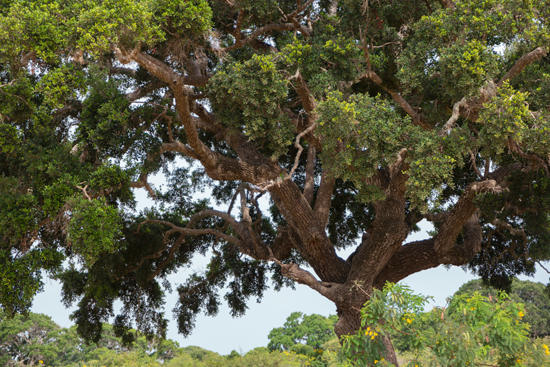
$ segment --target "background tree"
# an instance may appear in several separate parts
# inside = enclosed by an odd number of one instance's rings
[[[330,315],[328,318],[318,314],[306,315],[300,312],[293,312],[287,319],[283,327],[275,328],[271,330],[268,336],[269,340],[268,347],[271,350],[283,350],[290,351],[297,344],[309,346],[312,353],[314,349],[321,349],[323,344],[336,337],[334,330],[334,326],[337,321],[337,315]]]
[[[18,315],[13,318],[7,318],[5,314],[0,311],[0,361],[4,366],[17,365],[38,365],[40,360],[49,364],[52,364],[60,353],[58,341],[61,329],[50,317],[42,314],[37,314],[31,313],[28,318]]]
[[[167,325],[162,309],[167,275],[189,264],[194,254],[212,254],[207,270],[193,274],[178,287],[180,298],[174,310],[180,333],[189,335],[197,313],[217,314],[221,289],[234,317],[244,314],[248,298],[261,299],[271,274],[275,289],[297,282],[308,286],[335,303],[339,320],[334,329],[339,336],[355,332],[360,326],[359,310],[373,289],[439,265],[467,265],[493,285],[509,288],[513,274],[532,273],[536,261],[550,259],[549,120],[549,1],[491,0],[438,1],[358,0],[253,1],[247,0],[87,0],[5,0],[0,11],[0,303],[8,315],[27,310],[42,285],[43,270],[63,282],[63,302],[79,304],[73,316],[80,334],[95,342],[101,337],[102,322],[115,315],[113,304],[117,298],[124,304],[115,321],[116,333],[131,342],[130,327],[162,336]],[[403,244],[422,219],[434,222],[435,230],[429,239]],[[134,188],[143,188],[158,202],[157,208],[135,212]],[[151,187],[148,176],[161,172],[167,177],[163,191]],[[260,197],[270,198],[270,216],[257,204]],[[396,362],[389,338],[384,340],[388,360]],[[345,260],[337,250],[355,245],[355,251]],[[207,189],[212,201],[197,198],[196,193]],[[72,264],[65,270],[60,266],[66,257]],[[300,266],[308,264],[315,275]]]
[[[88,343],[77,334],[75,325],[69,329],[62,328],[45,315],[30,312],[27,316],[17,315],[12,318],[7,317],[4,313],[0,313],[0,360],[3,366],[29,365],[66,366],[92,364],[93,360],[102,365],[118,366],[127,365],[144,365],[148,363],[159,363],[167,362],[182,353],[188,354],[192,360],[202,360],[204,355],[218,355],[212,352],[196,347],[179,348],[178,344],[171,340],[163,340],[153,344],[143,336],[137,337],[131,346],[126,344],[124,338],[115,337],[113,325],[103,324],[101,339],[98,343]],[[136,336],[136,330],[130,331]]]
[[[514,279],[511,286],[511,292],[509,295],[512,301],[524,304],[525,312],[524,322],[530,326],[529,331],[532,337],[543,337],[550,336],[550,299],[545,287],[542,283],[527,281],[522,281]],[[498,296],[498,289],[483,286],[482,280],[473,280],[462,285],[453,297],[465,294],[471,294],[477,292],[486,297],[490,296],[494,298]]]

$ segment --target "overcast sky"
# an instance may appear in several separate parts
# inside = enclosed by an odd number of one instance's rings
[[[234,350],[244,353],[256,347],[267,346],[269,333],[273,328],[282,326],[290,313],[298,311],[308,314],[316,313],[327,316],[336,313],[334,304],[306,286],[297,284],[296,290],[284,289],[279,292],[269,289],[260,303],[250,300],[246,314],[239,318],[232,318],[227,307],[222,303],[219,314],[215,317],[198,316],[193,334],[187,339],[178,334],[176,322],[172,318],[172,310],[177,301],[176,291],[166,296],[165,316],[170,320],[167,337],[178,342],[181,347],[195,345],[225,355]],[[460,286],[475,277],[455,266],[448,270],[441,266],[415,274],[400,282],[410,286],[415,292],[434,297],[432,306],[444,306],[447,298],[457,291]],[[60,283],[47,279],[44,287],[44,291],[35,297],[32,312],[50,315],[56,323],[63,327],[69,327],[73,324],[68,317],[74,309],[66,309],[61,302]],[[195,258],[190,270],[184,271],[169,277],[174,289],[185,280],[189,271],[204,269],[209,259],[200,256]],[[431,229],[431,224],[425,222],[420,224],[423,230],[408,237],[407,242],[428,238],[426,231]],[[520,277],[521,279],[548,283],[549,275],[538,266],[535,278]],[[141,206],[148,206],[153,202],[145,197],[145,190],[138,190],[136,194]],[[350,250],[340,256],[346,258]]]

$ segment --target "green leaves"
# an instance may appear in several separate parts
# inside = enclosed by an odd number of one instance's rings
[[[364,180],[376,173],[379,167],[392,164],[398,159],[398,153],[401,149],[412,145],[411,137],[419,134],[419,129],[411,125],[409,118],[400,116],[394,107],[389,102],[378,97],[372,98],[366,95],[351,95],[347,101],[340,92],[334,92],[329,95],[326,101],[321,102],[316,110],[319,115],[319,125],[318,130],[322,137],[323,151],[321,156],[324,166],[336,177],[351,181],[359,188],[365,188]],[[368,201],[374,199],[373,194],[363,198]]]
[[[201,35],[207,33],[210,29],[212,25],[211,21],[212,11],[207,1],[203,0],[162,0],[160,1],[150,1],[149,5],[155,14],[156,21],[160,23],[167,33],[177,33],[181,35]]]
[[[79,95],[85,95],[87,91],[84,72],[72,64],[65,64],[60,67],[52,70],[43,77],[37,85],[35,91],[42,94],[44,98],[44,103],[54,108],[62,108],[65,103],[78,100]]]
[[[230,63],[216,74],[210,81],[208,87],[210,91],[212,106],[223,124],[243,131],[249,138],[270,151],[273,158],[280,156],[286,152],[293,136],[293,127],[290,120],[284,113],[282,107],[287,103],[287,83],[276,67],[276,57],[269,55],[254,55],[251,59],[243,63],[238,62]]]
[[[145,2],[128,0],[88,0],[75,4],[72,10],[76,11],[77,17],[74,21],[74,28],[76,39],[76,45],[79,49],[87,51],[94,55],[98,56],[111,50],[112,45],[129,49],[135,48],[142,43],[149,44],[161,36],[158,26],[152,24],[152,13]]]
[[[105,201],[101,199],[88,201],[84,199],[74,199],[72,211],[72,217],[69,223],[68,234],[69,242],[76,253],[82,256],[86,265],[90,268],[101,254],[107,253],[115,251],[118,247],[121,234],[121,221],[119,213],[114,207],[106,205]]]
[[[16,253],[10,249],[2,249],[0,252],[0,304],[2,308],[8,315],[12,316],[17,313],[26,313],[32,305],[32,300],[37,293],[42,290],[42,269],[54,274],[60,270],[64,255],[57,251],[50,249],[32,249],[24,254]]]
[[[428,202],[427,198],[436,197],[443,189],[444,185],[452,186],[451,180],[453,169],[462,163],[462,158],[467,151],[470,143],[469,135],[461,129],[454,131],[448,136],[441,138],[433,131],[424,131],[419,127],[412,125],[408,116],[403,117],[393,104],[379,97],[373,98],[363,94],[352,95],[346,100],[340,92],[330,93],[326,100],[320,103],[316,111],[319,115],[319,125],[318,130],[322,137],[323,150],[321,157],[324,167],[335,176],[354,183],[355,187],[360,188],[360,197],[365,203],[383,199],[384,195],[380,188],[367,185],[365,181],[383,167],[394,164],[402,153],[405,157],[409,168],[401,173],[408,175],[407,186],[407,193],[412,203],[425,211],[429,204],[436,205],[438,200]]]
[[[409,288],[388,283],[383,290],[374,290],[370,298],[361,311],[363,328],[356,334],[345,337],[343,351],[354,365],[389,365],[383,359],[385,351],[380,339],[397,333],[402,343],[419,353],[407,366],[446,366],[450,365],[463,367],[487,363],[496,363],[500,366],[538,366],[547,364],[549,360],[545,350],[529,339],[528,332],[529,326],[522,321],[525,315],[524,304],[512,302],[506,294],[502,293],[497,297],[485,297],[478,293],[459,295],[453,297],[447,308],[435,308],[425,316],[422,312],[427,298],[413,294]]]
[[[283,327],[275,328],[271,330],[268,337],[270,341],[268,345],[269,349],[274,351],[281,350],[289,351],[294,350],[293,346],[304,344],[310,347],[311,352],[315,349],[321,349],[322,345],[328,341],[336,337],[336,335],[333,330],[337,319],[334,315],[327,318],[323,316],[315,314],[309,315],[305,315],[300,312],[293,312],[287,319]]]
[[[544,157],[549,152],[550,142],[550,126],[548,115],[545,111],[535,112],[530,111],[527,101],[528,94],[515,90],[506,82],[502,87],[498,89],[497,96],[484,105],[485,109],[481,112],[479,121],[482,125],[480,132],[480,142],[491,156],[497,157],[507,151],[518,154],[520,145],[525,153],[534,153]]]

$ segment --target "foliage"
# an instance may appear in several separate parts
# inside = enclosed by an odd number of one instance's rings
[[[387,354],[384,342],[396,329],[401,334],[405,344],[418,353],[417,357],[407,365],[423,365],[419,360],[422,352],[429,348],[428,355],[423,357],[427,366],[443,366],[452,365],[461,366],[476,365],[480,363],[496,363],[500,366],[540,366],[548,363],[550,353],[546,352],[548,347],[541,346],[529,339],[528,334],[529,325],[524,322],[525,308],[523,304],[513,302],[504,292],[495,297],[486,297],[478,293],[458,295],[452,298],[447,308],[435,308],[429,313],[430,323],[428,327],[419,319],[427,298],[413,294],[408,287],[388,283],[383,290],[374,290],[370,299],[362,310],[362,328],[357,334],[344,337],[344,353],[354,365],[391,365],[385,358]]]
[[[529,332],[532,337],[545,337],[550,336],[550,301],[544,284],[528,281],[521,281],[516,279],[512,282],[511,291],[509,294],[511,301],[523,304],[525,308],[523,322],[529,325]],[[498,290],[483,285],[481,280],[472,280],[460,287],[454,296],[463,295],[472,295],[475,291],[485,297],[491,296],[495,298],[498,294]]]
[[[328,318],[321,315],[314,314],[310,315],[305,315],[300,312],[293,312],[287,319],[283,327],[275,328],[271,330],[268,337],[270,341],[267,347],[271,350],[284,350],[288,351],[292,350],[293,346],[297,344],[304,344],[314,349],[321,349],[323,344],[334,338],[336,336],[333,331],[337,319],[335,315],[329,316]]]
[[[550,90],[550,5],[548,0],[373,1],[353,0],[227,0],[6,0],[0,2],[0,308],[8,315],[27,312],[46,275],[62,281],[64,305],[78,305],[72,316],[79,334],[88,341],[99,342],[107,320],[115,316],[114,332],[126,343],[137,342],[133,329],[153,340],[166,334],[165,293],[173,290],[167,276],[192,265],[196,255],[210,257],[204,270],[191,272],[177,287],[178,303],[170,307],[183,335],[191,334],[198,314],[216,315],[225,301],[234,317],[244,315],[250,300],[260,301],[268,288],[305,284],[335,302],[341,321],[338,334],[352,334],[360,323],[356,310],[363,305],[372,289],[439,265],[466,266],[499,289],[509,288],[515,274],[533,274],[536,262],[550,260],[550,136],[548,130]],[[309,353],[323,343],[302,332],[276,344]],[[427,240],[403,244],[424,218],[433,222],[435,229]],[[136,208],[135,190],[143,188],[155,203],[153,208]],[[337,249],[356,247],[347,259],[340,258]],[[257,200],[268,197],[268,210]],[[163,187],[151,184],[156,174]],[[353,285],[363,284],[366,293]]]

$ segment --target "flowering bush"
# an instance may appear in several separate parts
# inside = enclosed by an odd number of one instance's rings
[[[512,302],[505,293],[500,293],[498,297],[485,297],[476,292],[472,295],[463,295],[454,297],[446,308],[436,308],[420,317],[428,298],[413,294],[409,287],[389,283],[381,290],[374,290],[370,299],[361,310],[362,320],[362,329],[354,335],[344,337],[343,354],[350,365],[365,366],[392,366],[385,358],[390,338],[398,335],[414,354],[413,359],[407,365],[411,367],[432,366],[449,366],[464,367],[487,365],[505,367],[538,367],[550,364],[550,351],[547,344],[529,339],[528,334],[529,325],[522,321],[526,311],[523,304]]]

